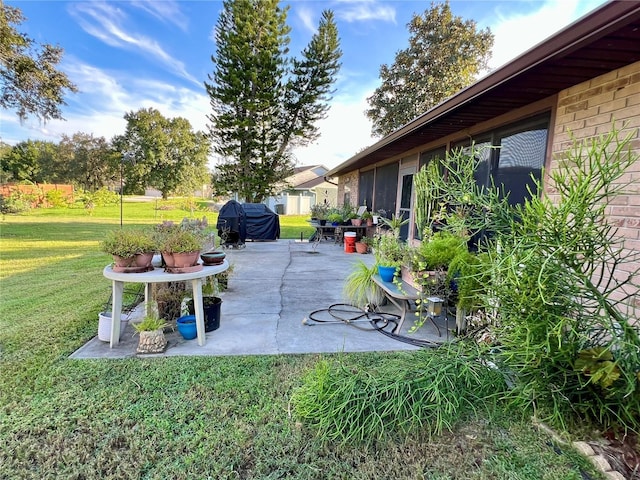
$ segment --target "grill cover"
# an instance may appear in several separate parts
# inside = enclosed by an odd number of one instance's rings
[[[221,238],[224,244],[236,244],[245,242],[247,231],[246,215],[242,205],[238,202],[234,200],[230,200],[220,210],[216,226],[218,230],[218,234]]]
[[[269,241],[277,240],[280,236],[280,231],[279,216],[264,204],[260,203],[244,203],[243,207],[246,217],[246,240]]]

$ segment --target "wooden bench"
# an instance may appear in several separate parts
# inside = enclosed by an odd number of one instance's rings
[[[403,280],[396,278],[395,282],[384,282],[379,275],[376,274],[372,276],[373,281],[381,288],[387,299],[401,311],[400,319],[393,333],[399,334],[407,313],[412,310],[412,303],[421,298],[421,292]],[[435,321],[435,319],[428,315],[425,317],[432,322],[440,337],[442,335],[439,327]],[[447,339],[448,337],[448,319],[445,315],[447,322]]]
[[[396,279],[397,284],[392,282],[384,282],[379,275],[376,274],[372,276],[373,281],[381,288],[387,299],[401,311],[400,319],[397,326],[393,331],[396,334],[400,332],[407,313],[412,310],[412,302],[420,298],[420,292],[403,280]]]

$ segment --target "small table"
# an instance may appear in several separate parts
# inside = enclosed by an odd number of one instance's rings
[[[191,280],[194,300],[198,345],[202,346],[206,343],[205,332],[204,312],[202,302],[202,279],[223,272],[229,268],[229,263],[225,259],[222,264],[213,266],[203,266],[201,271],[186,273],[167,273],[161,268],[156,267],[151,271],[140,273],[126,273],[114,272],[111,265],[106,266],[103,271],[103,275],[108,279],[112,280],[112,290],[113,294],[112,307],[112,322],[110,340],[110,347],[112,348],[119,343],[120,331],[120,324],[124,283],[145,283],[145,311],[151,297],[150,284],[155,283],[162,283]]]

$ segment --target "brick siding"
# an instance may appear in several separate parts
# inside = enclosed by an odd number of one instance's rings
[[[551,170],[557,168],[559,159],[564,151],[571,147],[573,138],[584,140],[610,132],[614,122],[620,133],[620,138],[625,138],[628,133],[632,135],[631,147],[636,155],[640,155],[640,61],[564,90],[558,96],[558,100],[552,150]],[[619,197],[608,208],[609,221],[618,229],[617,233],[625,238],[625,248],[637,252],[640,248],[640,160],[637,160],[619,181],[630,184],[625,188],[626,194]],[[632,297],[632,303],[639,312],[640,299],[637,294]],[[639,267],[640,263],[623,266],[622,271],[630,271]],[[550,197],[554,198],[553,191],[546,190]]]
[[[357,206],[358,204],[359,171],[356,170],[340,177],[338,181],[338,206],[343,206],[345,198],[348,198],[350,206]]]

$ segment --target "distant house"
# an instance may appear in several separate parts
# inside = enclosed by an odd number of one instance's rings
[[[491,179],[506,186],[512,202],[522,202],[526,197],[531,172],[539,178],[543,168],[547,173],[557,166],[553,156],[569,148],[571,132],[578,140],[609,132],[614,121],[623,134],[635,132],[632,148],[640,154],[640,140],[637,133],[640,126],[640,2],[612,1],[603,5],[470,86],[461,91],[326,173],[329,177],[338,177],[338,199],[347,198],[352,205],[367,205],[371,211],[380,209],[412,218],[414,214],[413,175],[433,158],[452,148],[474,144],[502,147],[498,149],[487,149],[477,174],[478,181],[489,183]],[[621,198],[610,210],[610,218],[626,238],[627,248],[640,251],[640,163],[626,175],[635,182],[635,193]],[[402,233],[405,238],[416,238],[415,223],[410,221]]]
[[[278,195],[269,198],[266,203],[271,209],[280,214],[309,214],[311,206],[317,203],[327,203],[335,206],[337,203],[337,197],[338,187],[336,183],[325,178],[328,169],[321,165],[314,165],[312,166],[306,166],[296,167],[293,174],[285,180],[282,190]]]

